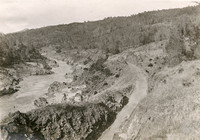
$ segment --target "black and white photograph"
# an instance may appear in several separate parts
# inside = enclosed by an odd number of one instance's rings
[[[73,0],[0,0],[0,140],[200,140],[200,0]]]

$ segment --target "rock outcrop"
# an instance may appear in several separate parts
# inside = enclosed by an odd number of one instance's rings
[[[61,92],[63,85],[64,87],[63,83],[55,81],[55,82],[52,83],[48,89],[48,93],[46,95],[48,96],[52,96],[56,93]]]
[[[78,140],[87,139],[85,140],[97,139],[104,130],[114,121],[116,114],[111,111],[108,107],[101,103],[97,104],[88,104],[77,106],[72,106],[64,104],[55,105],[46,107],[41,109],[34,110],[25,114],[18,112],[12,114],[6,119],[5,119],[1,125],[1,137],[7,140],[19,139],[21,140],[30,139],[43,140],[41,139],[52,140],[58,140],[56,139],[64,140],[68,139],[73,140]]]
[[[38,107],[46,107],[44,106],[48,105],[48,103],[46,99],[47,98],[44,98],[40,97],[40,98],[35,100],[34,102],[34,106],[35,105]]]
[[[16,89],[10,86],[11,87],[5,88],[2,90],[0,90],[0,97],[5,95],[9,95],[14,93],[18,91],[18,89]]]
[[[18,92],[18,88],[17,86],[22,79],[18,76],[17,76],[14,74],[13,74],[8,70],[1,68],[0,71],[0,97],[6,95],[12,94],[16,92],[17,90]]]
[[[52,60],[47,58],[46,60],[45,58],[45,62],[52,68],[57,67],[59,67],[59,66],[55,60]]]

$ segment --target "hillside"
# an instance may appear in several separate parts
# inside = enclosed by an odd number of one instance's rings
[[[200,79],[199,76],[199,72],[200,60],[190,62],[183,62],[179,65],[173,68],[167,68],[160,72],[155,75],[155,85],[153,89],[145,99],[141,101],[131,114],[129,118],[127,118],[116,133],[113,139],[116,140],[130,140],[135,139],[139,140],[154,139],[186,140],[191,139],[199,139],[199,124],[200,126],[199,117],[199,110],[200,112],[199,103],[199,95],[200,91],[199,84]]]
[[[177,45],[176,50],[174,51],[175,47],[168,47],[168,51],[171,52],[177,53],[178,49],[181,51],[185,51],[183,47],[182,49],[183,37],[189,37],[190,42],[198,39],[200,30],[198,27],[200,21],[197,17],[199,16],[199,6],[194,7],[188,7],[181,9],[174,9],[157,11],[147,12],[141,13],[137,15],[133,15],[129,17],[121,17],[107,18],[100,21],[80,23],[74,23],[66,25],[62,25],[39,28],[40,29],[32,29],[20,32],[5,35],[8,40],[6,44],[11,47],[18,46],[22,44],[31,48],[39,49],[43,47],[51,47],[58,52],[62,52],[76,49],[76,50],[80,51],[90,49],[97,49],[102,51],[102,53],[108,53],[115,54],[123,51],[129,48],[136,48],[139,46],[147,44],[154,42],[166,40],[171,40],[170,44]],[[178,54],[171,54],[173,55],[180,55]],[[175,42],[178,44],[173,44]]]

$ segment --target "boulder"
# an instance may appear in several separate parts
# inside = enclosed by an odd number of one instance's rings
[[[63,83],[55,81],[55,82],[52,83],[48,89],[48,91],[47,96],[51,96],[58,92],[60,92],[62,89]]]
[[[42,97],[40,97],[40,98],[35,100],[34,103],[35,106],[40,107],[46,107],[44,106],[48,105],[47,99]]]

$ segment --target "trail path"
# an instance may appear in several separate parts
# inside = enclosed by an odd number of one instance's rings
[[[115,132],[115,131],[119,129],[119,127],[125,119],[127,117],[130,115],[138,103],[146,96],[148,87],[147,81],[146,77],[143,72],[140,68],[132,64],[128,63],[129,66],[132,72],[132,73],[137,75],[137,79],[135,89],[131,92],[133,92],[130,97],[129,100],[128,104],[120,111],[116,117],[116,119],[112,125],[105,131],[99,139],[100,140],[112,140],[113,136]]]

